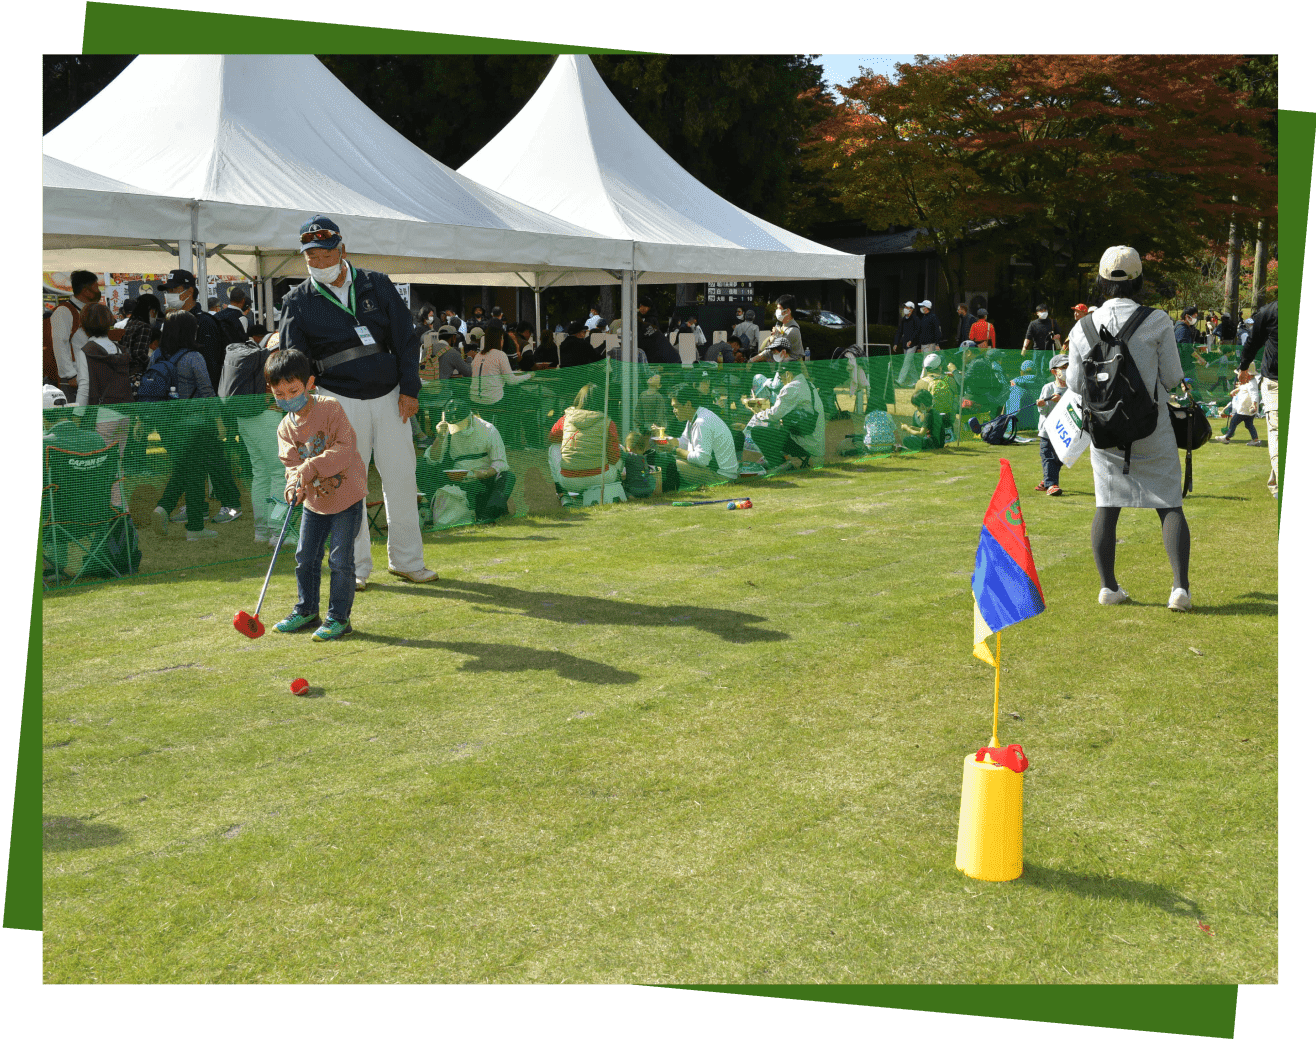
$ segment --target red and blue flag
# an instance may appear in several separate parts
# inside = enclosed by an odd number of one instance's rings
[[[975,606],[973,655],[996,667],[996,660],[987,645],[986,638],[1008,626],[1037,615],[1044,610],[1045,604],[1024,523],[1018,492],[1008,460],[1000,459],[1001,470],[997,487],[984,517],[977,553],[972,585]]]

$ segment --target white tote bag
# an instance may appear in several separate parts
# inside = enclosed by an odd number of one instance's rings
[[[1068,467],[1072,467],[1091,443],[1091,436],[1083,429],[1082,416],[1082,398],[1071,389],[1067,389],[1065,394],[1045,419],[1042,434],[1048,436],[1060,460]]]

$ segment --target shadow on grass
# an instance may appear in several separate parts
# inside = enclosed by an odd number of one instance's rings
[[[461,600],[491,612],[516,611],[524,616],[567,624],[593,624],[696,628],[737,644],[788,640],[789,635],[773,629],[750,627],[768,619],[744,612],[681,604],[658,606],[556,592],[527,591],[507,586],[440,579],[424,585],[399,584],[379,585],[379,591]]]
[[[1084,874],[1032,864],[1025,861],[1023,874],[1017,883],[1049,890],[1058,890],[1098,899],[1115,899],[1152,906],[1175,916],[1201,920],[1202,914],[1197,903],[1161,885],[1121,878]]]
[[[610,684],[631,684],[639,680],[640,675],[601,663],[558,651],[550,651],[505,644],[469,642],[450,642],[422,639],[402,639],[357,632],[353,638],[394,646],[446,651],[472,657],[461,666],[462,671],[470,673],[502,673],[514,671],[555,671],[562,678],[599,685]]]
[[[1264,601],[1240,601],[1211,606],[1195,605],[1192,612],[1196,614],[1208,615],[1265,616],[1278,616],[1278,601]]]
[[[126,838],[125,830],[112,824],[94,823],[72,817],[43,815],[43,852],[58,852],[113,845],[120,843]]]

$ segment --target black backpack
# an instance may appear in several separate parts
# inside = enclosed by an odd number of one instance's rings
[[[137,390],[137,401],[142,402],[157,402],[171,399],[176,396],[176,363],[181,354],[168,358],[164,357],[158,348],[152,353],[150,364],[143,374]]]
[[[1091,436],[1095,448],[1124,448],[1123,474],[1129,474],[1131,449],[1134,442],[1150,436],[1157,427],[1159,415],[1158,398],[1149,393],[1128,347],[1132,335],[1144,320],[1154,312],[1151,308],[1140,305],[1114,337],[1104,328],[1098,330],[1091,316],[1085,316],[1080,323],[1089,345],[1089,353],[1083,361],[1083,427]]]
[[[261,347],[250,340],[228,343],[216,395],[226,400],[225,412],[236,417],[251,417],[268,407],[267,389],[264,374],[264,366],[271,351]]]
[[[1003,445],[1014,443],[1016,438],[1017,420],[1017,415],[1003,415],[993,419],[981,427],[981,439],[988,444]]]

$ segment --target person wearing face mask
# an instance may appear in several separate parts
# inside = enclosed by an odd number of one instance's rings
[[[756,412],[746,425],[742,462],[748,465],[766,465],[770,475],[822,462],[825,451],[825,415],[819,393],[806,377],[804,360],[790,357],[783,347],[779,346],[771,352],[777,368],[777,376],[767,390],[775,396],[772,405]]]
[[[98,276],[92,272],[80,270],[71,273],[70,280],[72,291],[71,297],[60,301],[48,319],[52,355],[59,386],[69,398],[75,397],[77,388],[77,368],[74,351],[80,350],[87,340],[87,335],[80,327],[80,313],[86,305],[100,301],[101,295]],[[51,377],[49,357],[46,366],[47,382]]]
[[[908,389],[918,377],[917,364],[913,355],[918,352],[917,347],[920,340],[920,316],[913,301],[906,301],[903,305],[897,327],[895,347],[896,353],[905,355],[898,374],[895,380],[897,386]]]
[[[931,300],[925,299],[919,304],[918,345],[920,351],[925,355],[936,351],[942,337],[942,332],[938,317],[933,311]]]
[[[387,547],[389,572],[413,582],[430,582],[439,576],[425,567],[417,506],[416,457],[408,421],[418,411],[420,344],[412,317],[392,281],[382,273],[357,268],[348,261],[340,229],[335,222],[319,214],[300,227],[299,238],[309,277],[285,296],[282,309],[281,343],[310,357],[317,383],[340,402],[355,432],[355,445],[367,467],[372,458],[380,475],[388,527]],[[356,536],[354,559],[357,590],[365,589],[372,567],[368,524],[361,524]]]
[[[491,522],[508,513],[508,500],[517,480],[508,465],[505,444],[497,428],[490,422],[472,413],[471,405],[460,398],[453,398],[445,404],[442,423],[437,426],[435,442],[424,453],[422,466],[429,475],[422,483],[421,490],[430,495],[442,487],[454,485],[466,495],[467,503],[479,522]],[[462,475],[455,480],[446,474],[459,471]]]
[[[1029,324],[1022,346],[1022,352],[1032,349],[1053,350],[1058,351],[1060,346],[1060,336],[1054,320],[1050,317],[1049,305],[1044,302],[1036,306],[1036,318]]]
[[[775,350],[779,352],[784,349],[792,359],[802,359],[805,353],[800,327],[793,315],[795,300],[793,295],[786,294],[778,298],[774,313],[775,325],[764,349],[749,359],[753,362],[770,360]]]
[[[197,280],[191,271],[176,269],[171,272],[164,288],[166,313],[181,311],[189,313],[197,318],[196,349],[204,360],[212,386],[218,386],[228,340],[216,317],[204,308],[198,298]]]
[[[743,354],[749,356],[756,352],[759,339],[759,327],[755,320],[755,310],[746,308],[742,313],[732,331],[732,337],[740,341]]]

